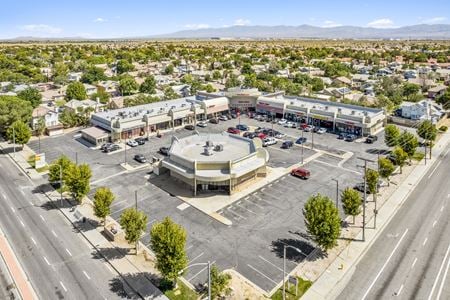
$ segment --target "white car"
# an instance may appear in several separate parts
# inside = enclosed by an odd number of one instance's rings
[[[326,129],[324,128],[318,128],[316,132],[316,133],[321,134],[326,133]]]
[[[279,132],[275,134],[275,137],[279,139],[283,139],[282,138],[286,137],[286,134]]]
[[[287,121],[286,119],[282,119],[278,121],[279,126],[280,125],[283,125],[288,122]]]
[[[200,122],[199,123],[198,121],[197,126],[202,127],[202,128],[207,127],[207,122],[203,121]]]
[[[263,141],[262,145],[265,147],[272,145],[277,144],[277,140],[275,138],[271,138],[272,137],[268,138],[265,138]]]
[[[284,127],[291,128],[295,128],[295,123],[290,121],[286,122],[286,124],[285,122]]]
[[[221,115],[220,117],[219,115],[219,120],[223,121],[227,121],[228,120],[227,116],[223,115]]]
[[[127,145],[131,147],[137,147],[138,145],[138,143],[134,140],[129,140],[128,142],[127,140]]]

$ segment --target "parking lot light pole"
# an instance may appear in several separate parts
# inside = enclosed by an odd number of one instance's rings
[[[366,209],[367,191],[367,183],[366,179],[367,167],[367,162],[371,162],[373,163],[375,161],[361,157],[358,157],[356,158],[364,161],[364,190],[363,209],[363,224],[362,237],[362,241],[365,242],[365,227],[366,221],[365,223],[366,213]]]
[[[287,248],[291,248],[295,250],[301,254],[305,256],[306,256],[301,250],[295,247],[290,245],[284,244],[283,247],[283,281],[282,279],[283,285],[283,300],[287,299],[286,298],[285,284],[286,266],[286,250]]]
[[[336,200],[335,198],[336,204],[336,208],[338,208],[339,196],[339,180],[337,179],[333,179],[335,178],[331,179],[336,182]]]
[[[16,148],[15,147],[15,129],[16,128],[12,127],[13,133],[13,151],[15,157]]]
[[[178,271],[178,275],[180,275],[187,269],[194,266],[203,265],[207,265],[208,273],[208,300],[211,300],[211,267],[212,263],[209,261],[205,263],[196,263],[189,265],[185,268],[179,272]]]
[[[135,190],[135,210],[137,211],[138,210],[137,201],[137,190]]]
[[[303,142],[304,130],[302,130],[301,133],[302,142],[301,145],[301,163],[303,166],[304,160],[303,162],[304,156],[304,149]]]

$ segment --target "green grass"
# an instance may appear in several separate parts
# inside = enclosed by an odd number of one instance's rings
[[[195,300],[199,299],[200,295],[199,295],[182,282],[182,281],[178,280],[177,283],[178,286],[177,289],[173,289],[164,291],[165,296],[172,300]]]
[[[290,284],[290,289],[288,289],[288,286],[286,282],[286,299],[289,300],[300,299],[303,294],[307,291],[312,284],[312,282],[307,280],[302,279],[301,277],[297,277],[298,279],[298,293],[296,297],[295,292],[295,286],[292,284]],[[281,300],[283,299],[282,290],[282,286],[280,289],[275,292],[271,298],[273,300]]]
[[[424,158],[425,154],[421,152],[416,152],[412,157],[413,160],[420,161]]]

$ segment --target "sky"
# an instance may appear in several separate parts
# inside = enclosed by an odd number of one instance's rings
[[[47,37],[78,37],[95,38],[134,37],[154,35],[175,32],[180,30],[230,26],[235,25],[299,25],[306,24],[323,27],[347,25],[381,28],[388,28],[419,24],[450,24],[450,0],[429,0],[425,1],[409,0],[376,0],[372,1],[348,0],[323,1],[319,0],[194,0],[77,0],[53,0],[1,0],[0,38],[12,38],[22,36]]]

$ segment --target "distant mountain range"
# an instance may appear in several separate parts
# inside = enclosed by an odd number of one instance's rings
[[[126,40],[149,39],[203,39],[220,38],[243,39],[431,39],[450,39],[450,24],[435,24],[433,25],[422,24],[395,28],[388,28],[384,29],[365,27],[349,26],[327,27],[328,28],[308,25],[292,26],[234,26],[218,28],[208,28],[193,30],[185,30],[167,34],[137,37],[94,39],[79,37],[66,37],[56,38],[34,37],[19,37],[3,41],[16,41],[20,42],[35,41],[78,41],[101,40]]]

